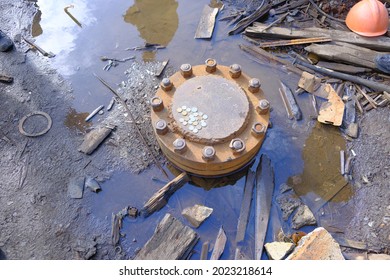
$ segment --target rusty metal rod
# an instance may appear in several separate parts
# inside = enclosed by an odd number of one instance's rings
[[[97,75],[94,72],[93,75],[105,86],[117,97],[124,107],[128,113],[129,116],[133,124],[145,147],[146,147],[153,158],[154,161],[158,167],[166,177],[168,179],[170,178],[169,177],[165,170],[163,168],[160,163],[154,155],[146,141],[140,130],[137,125],[133,116],[129,108],[121,96],[105,81]]]

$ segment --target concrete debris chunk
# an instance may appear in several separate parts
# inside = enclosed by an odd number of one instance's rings
[[[293,192],[289,192],[278,196],[276,199],[276,201],[281,209],[282,215],[283,220],[286,221],[288,220],[290,216],[299,205],[301,205],[301,202],[298,196]]]
[[[303,204],[299,206],[297,211],[293,217],[292,222],[292,226],[294,229],[298,229],[304,226],[309,225],[315,225],[317,221],[316,220],[313,214],[307,205],[303,205]]]
[[[83,177],[72,178],[68,185],[68,194],[70,198],[79,199],[80,199],[83,197],[84,183],[85,178]]]
[[[212,214],[213,210],[213,209],[202,205],[196,204],[194,206],[183,209],[182,214],[191,224],[193,227],[197,228]]]
[[[300,240],[297,247],[294,250],[286,259],[289,260],[344,260],[339,244],[335,241],[326,229],[319,227],[314,230]]]
[[[87,177],[85,181],[85,187],[89,188],[92,191],[96,193],[100,191],[101,189],[101,188],[99,184],[95,179],[91,177]]]
[[[273,242],[265,244],[265,249],[269,258],[272,260],[283,260],[294,248],[295,247],[293,243],[281,242]]]

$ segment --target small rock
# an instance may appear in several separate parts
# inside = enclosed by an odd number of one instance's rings
[[[284,221],[288,220],[290,216],[299,205],[301,205],[301,202],[299,198],[295,193],[291,192],[281,195],[280,195],[276,198],[276,202],[277,202],[282,212],[282,217]]]
[[[1,52],[5,52],[9,50],[13,47],[13,43],[11,39],[4,33],[0,30],[0,50]]]
[[[384,254],[369,254],[368,257],[369,260],[390,260],[390,255]]]
[[[77,199],[81,199],[83,196],[84,182],[85,178],[83,177],[77,177],[79,178],[74,178],[69,182],[68,187],[68,193],[69,197]]]
[[[341,250],[339,245],[325,229],[321,227],[314,230],[300,240],[298,246],[294,250],[287,258],[287,260],[344,260]]]
[[[95,179],[91,177],[87,177],[85,181],[85,187],[89,188],[91,190],[96,193],[100,191],[101,189],[101,188],[99,184]]]
[[[285,183],[281,185],[279,189],[279,191],[281,194],[286,192],[292,190],[292,187]]]
[[[272,260],[283,260],[287,254],[288,255],[294,248],[294,244],[293,243],[281,242],[273,242],[265,244],[265,249],[269,258]]]
[[[196,228],[198,227],[210,216],[213,211],[213,209],[205,206],[196,204],[192,207],[190,207],[183,209],[182,214],[191,224],[193,226]]]
[[[353,138],[357,138],[358,136],[358,134],[359,128],[357,123],[350,123],[346,129],[345,132],[347,135]]]
[[[316,220],[313,214],[310,210],[307,205],[300,205],[297,211],[292,220],[292,226],[294,229],[298,229],[304,226],[309,225],[314,225],[316,224]]]

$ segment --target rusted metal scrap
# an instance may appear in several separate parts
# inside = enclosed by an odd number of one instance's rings
[[[82,28],[82,24],[67,10],[74,7],[73,3],[72,5],[69,5],[64,8],[65,13],[80,27]]]
[[[44,50],[40,47],[30,40],[25,38],[24,36],[23,39],[23,40],[35,49],[37,50],[43,55],[50,58],[56,57],[54,56],[56,55],[51,52],[48,52]]]

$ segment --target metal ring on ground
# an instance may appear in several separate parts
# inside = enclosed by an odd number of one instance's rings
[[[22,118],[19,123],[19,132],[24,135],[30,137],[35,137],[43,135],[47,133],[50,129],[52,125],[52,120],[50,116],[46,113],[41,111],[37,111],[30,113]],[[24,130],[23,126],[26,120],[30,117],[34,116],[36,115],[40,115],[46,118],[48,123],[46,128],[43,130],[37,133],[29,133]]]

